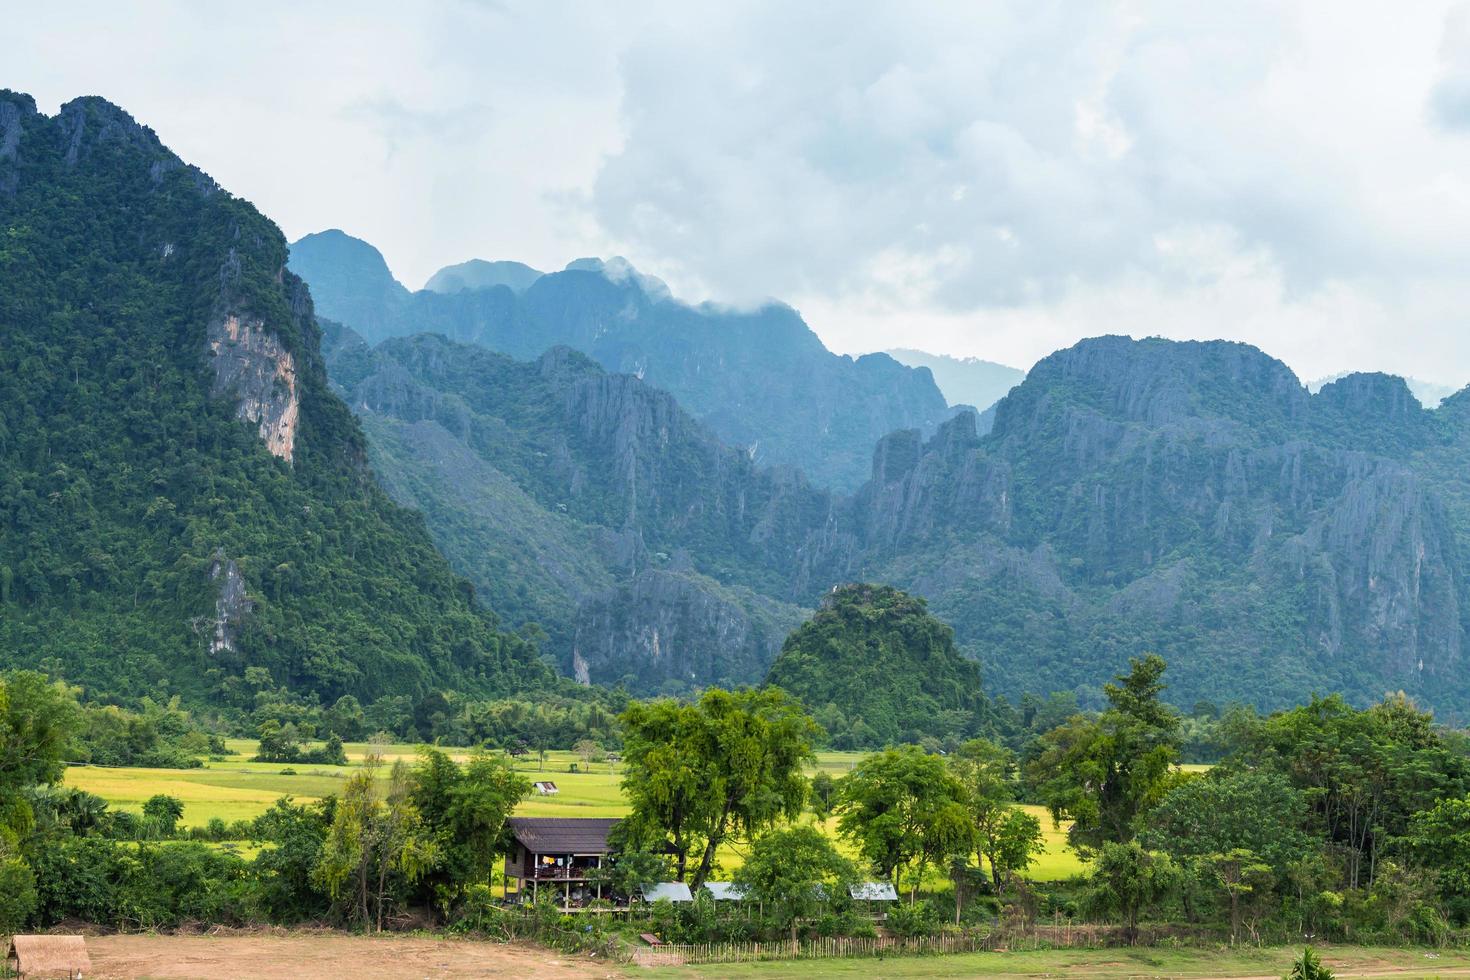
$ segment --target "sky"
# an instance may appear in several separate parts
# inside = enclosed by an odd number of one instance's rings
[[[1460,387],[1470,376],[1470,6],[1441,3],[1288,3],[804,2],[540,3],[6,3],[7,42],[0,85],[32,94],[47,113],[75,95],[99,94],[124,107],[185,158],[272,217],[290,238],[334,226],[378,245],[399,279],[416,289],[439,267],[471,258],[512,259],[553,270],[582,255],[622,255],[687,299],[747,305],[774,297],[796,306],[831,349],[852,353],[905,345],[1026,367],[1052,350],[1101,333],[1248,341],[1289,363],[1305,380],[1348,370],[1384,370]]]

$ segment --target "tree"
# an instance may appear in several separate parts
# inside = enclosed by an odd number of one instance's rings
[[[1470,902],[1470,796],[1441,800],[1428,810],[1419,812],[1412,817],[1402,843],[1407,853],[1422,866],[1431,869],[1436,873],[1439,890],[1444,897],[1462,906]]]
[[[808,824],[770,831],[757,838],[744,862],[735,874],[735,882],[747,889],[747,899],[760,902],[772,915],[781,928],[789,929],[793,944],[797,941],[799,919],[812,915],[820,902],[823,892],[830,895],[855,880],[856,874],[852,863],[838,852],[825,834]]]
[[[184,805],[178,798],[163,794],[157,794],[145,801],[142,808],[143,815],[155,826],[162,837],[170,837],[174,835],[184,811]]]
[[[948,759],[949,769],[962,789],[962,801],[969,818],[980,863],[989,862],[993,887],[1000,892],[1007,863],[1001,854],[1002,831],[1014,813],[1020,813],[1011,804],[1016,798],[1016,768],[1013,753],[987,739],[974,739],[963,744]],[[1011,827],[1014,844],[1022,839],[1014,836],[1021,826]],[[1028,854],[1023,856],[1025,863],[1030,863]],[[1039,822],[1035,832],[1040,833]]]
[[[1150,853],[1135,841],[1123,843],[1109,841],[1096,848],[1093,867],[1088,879],[1087,905],[1098,913],[1119,918],[1124,925],[1129,944],[1136,942],[1138,920],[1144,910],[1169,895],[1179,884],[1179,870],[1166,855]]]
[[[531,792],[530,782],[515,770],[512,764],[502,755],[476,751],[465,765],[459,778],[450,789],[446,825],[454,845],[455,867],[463,869],[464,879],[489,884],[506,821],[515,806]]]
[[[1269,889],[1274,882],[1271,866],[1265,862],[1253,851],[1241,847],[1227,852],[1210,855],[1209,861],[1218,882],[1224,891],[1230,909],[1232,942],[1238,939],[1241,925],[1242,907],[1254,897],[1258,897]]]
[[[840,833],[857,844],[861,857],[886,879],[897,884],[906,870],[913,870],[910,903],[925,867],[952,854],[970,851],[973,840],[970,821],[963,802],[964,790],[939,757],[926,754],[918,746],[907,745],[867,756],[841,781],[838,805]]]
[[[489,884],[506,821],[516,805],[531,791],[530,783],[503,754],[476,751],[462,768],[438,748],[422,747],[410,778],[410,795],[428,833],[436,840],[437,859],[424,875],[436,900],[445,905],[462,897],[473,883]]]
[[[818,820],[825,822],[830,815],[836,793],[836,781],[826,770],[820,770],[812,778],[810,787],[812,810]]]
[[[15,671],[0,676],[0,802],[29,786],[54,784],[61,779],[70,745],[80,723],[80,711],[73,693],[62,684],[49,681],[43,674],[31,671]]]
[[[1104,688],[1110,707],[1095,718],[1078,714],[1039,739],[1039,753],[1027,769],[1028,779],[1056,822],[1071,818],[1070,842],[1084,854],[1109,843],[1130,842],[1139,830],[1141,817],[1159,801],[1171,783],[1171,770],[1178,758],[1178,717],[1160,700],[1165,662],[1155,654],[1130,660],[1130,672]]]
[[[749,839],[783,819],[794,820],[802,811],[808,790],[802,766],[814,757],[812,744],[819,730],[801,708],[778,689],[732,692],[714,688],[706,690],[694,705],[681,705],[668,700],[633,704],[623,713],[625,770],[622,785],[632,807],[624,835],[635,844],[665,847],[675,856],[677,876],[683,881],[691,855],[701,854],[690,884],[697,890],[710,875],[718,849],[728,840]]]
[[[332,820],[324,804],[295,805],[289,797],[283,797],[253,822],[250,834],[253,841],[272,845],[260,848],[252,864],[252,869],[258,883],[256,897],[269,920],[273,922],[292,922],[320,915],[328,897],[321,888],[315,873]]]
[[[634,850],[628,850],[617,854],[607,863],[595,871],[594,877],[610,886],[613,893],[626,899],[631,899],[641,895],[648,886],[668,880],[669,870],[669,861],[666,855]]]
[[[1255,854],[1278,874],[1315,845],[1304,829],[1309,815],[1305,800],[1283,775],[1269,770],[1218,767],[1201,776],[1187,776],[1176,782],[1148,815],[1142,838],[1147,847],[1162,850],[1178,861],[1245,849]]]
[[[592,762],[601,756],[602,746],[593,739],[581,739],[574,745],[574,750],[582,760],[584,771],[589,769]]]
[[[1432,717],[1398,694],[1366,710],[1354,709],[1336,694],[1272,716],[1242,732],[1245,744],[1231,761],[1235,765],[1251,765],[1280,772],[1300,793],[1331,844],[1343,850],[1346,858],[1346,884],[1353,889],[1374,880],[1379,855],[1386,841],[1405,835],[1415,813],[1431,809],[1440,799],[1460,797],[1470,791],[1470,760],[1465,752],[1456,750],[1434,726]]]
[[[1016,806],[1007,810],[995,836],[989,854],[993,872],[999,875],[997,888],[1012,886],[1016,876],[1026,869],[1045,849],[1045,838],[1038,818]]]
[[[389,900],[389,890],[399,877],[409,883],[419,880],[434,864],[438,856],[438,843],[427,831],[412,798],[408,769],[401,761],[394,766],[385,800],[378,799],[376,771],[379,763],[374,755],[363,770],[350,777],[336,806],[313,879],[325,888],[335,903],[347,899],[345,918],[381,930],[384,912]]]

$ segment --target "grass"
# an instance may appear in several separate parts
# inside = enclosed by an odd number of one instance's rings
[[[1196,978],[1260,978],[1284,976],[1300,952],[1296,947],[1215,949],[1141,947],[1088,950],[1053,950],[924,956],[816,960],[718,965],[659,970],[668,978],[755,977],[770,980],[882,976],[886,978],[1031,977],[1085,977],[1091,980],[1124,980],[1147,977]],[[1337,976],[1396,978],[1470,975],[1470,952],[1327,945],[1316,950]]]
[[[114,807],[139,812],[144,801],[157,793],[176,797],[184,803],[183,826],[202,826],[216,816],[228,822],[252,818],[265,811],[280,797],[288,794],[301,803],[339,792],[345,778],[364,761],[370,747],[367,743],[347,743],[348,766],[275,764],[248,762],[257,749],[254,740],[234,739],[227,742],[236,755],[193,770],[127,768],[69,767],[64,782],[102,797]],[[621,768],[604,762],[585,766],[580,756],[568,751],[549,752],[544,763],[532,755],[519,758],[515,766],[529,778],[555,781],[559,791],[555,796],[530,795],[516,810],[519,816],[620,817],[628,810],[620,791]],[[1075,853],[1065,848],[1064,828],[1054,828],[1043,807],[1026,807],[1041,819],[1048,848],[1028,875],[1037,880],[1058,880],[1080,872],[1083,866]],[[859,753],[821,752],[815,767],[840,777],[863,756]],[[380,747],[386,762],[416,760],[419,749],[413,745],[395,744]],[[732,848],[719,856],[726,873],[738,866],[742,857]],[[925,888],[945,889],[949,884],[936,872],[926,880]],[[460,761],[471,753],[465,749],[445,750]],[[835,820],[822,825],[829,834],[836,835]],[[572,763],[587,771],[569,772]],[[281,774],[290,768],[295,775]]]

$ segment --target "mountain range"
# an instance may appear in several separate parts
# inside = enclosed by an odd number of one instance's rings
[[[673,680],[755,682],[774,651],[769,624],[814,606],[832,585],[857,580],[891,583],[928,598],[934,612],[955,627],[959,647],[984,665],[987,688],[1008,694],[1066,689],[1087,697],[1126,657],[1151,649],[1170,658],[1174,697],[1275,705],[1303,690],[1343,690],[1363,700],[1397,688],[1455,711],[1470,701],[1458,664],[1465,633],[1465,571],[1458,544],[1466,521],[1464,394],[1426,412],[1400,378],[1352,374],[1311,394],[1285,365],[1252,347],[1231,343],[1095,338],[1045,358],[996,406],[994,430],[983,435],[974,412],[963,411],[927,439],[918,429],[893,432],[875,444],[868,481],[853,495],[815,489],[794,473],[755,465],[679,411],[675,400],[631,376],[603,374],[565,350],[521,366],[438,336],[356,347],[373,368],[331,368],[373,437],[376,466],[401,500],[419,507],[458,569],[478,581],[485,573],[455,554],[470,524],[477,528],[474,555],[533,553],[443,497],[444,488],[515,486],[544,510],[596,527],[601,540],[630,541],[602,577],[558,592],[561,617],[505,594],[496,606],[508,617],[540,617],[566,670],[646,689]],[[556,394],[558,433],[530,451],[555,477],[529,477],[478,431],[533,432],[516,414],[549,399],[503,377],[506,371],[561,378],[572,362],[598,396]],[[688,628],[693,589],[708,603],[699,630]],[[421,424],[430,405],[437,429],[406,438],[402,426]],[[494,467],[494,479],[468,478],[468,462]],[[740,601],[708,600],[734,587]],[[774,603],[753,615],[755,595]]]
[[[913,688],[948,709],[979,717],[984,705],[955,698],[970,676],[953,651],[976,661],[990,693],[1073,691],[1087,704],[1129,656],[1153,650],[1170,660],[1170,698],[1278,706],[1319,690],[1363,702],[1400,689],[1454,721],[1470,715],[1470,677],[1461,660],[1470,623],[1470,389],[1426,409],[1400,377],[1347,374],[1311,392],[1281,361],[1242,343],[1094,337],[1042,359],[994,405],[989,428],[973,410],[949,408],[929,369],[829,353],[789,306],[740,311],[684,304],[623,261],[580,260],[552,274],[509,263],[454,266],[417,294],[395,282],[375,248],[336,232],[309,237],[290,249],[273,223],[174,155],[124,111],[98,98],[77,99],[46,117],[28,96],[0,91],[0,604],[0,666],[41,667],[98,695],[126,700],[172,693],[245,711],[267,689],[305,700],[565,690],[544,659],[575,679],[653,692],[762,681],[793,628],[826,603],[785,670],[819,693],[822,669],[842,672],[891,648],[882,633],[852,642],[824,669],[824,638],[863,608],[909,610],[893,621],[921,623],[943,683]],[[832,588],[855,581],[903,588],[926,605],[866,587],[836,616]]]
[[[674,395],[683,407],[729,445],[745,448],[758,462],[797,465],[818,485],[849,491],[863,482],[873,442],[892,430],[913,427],[929,432],[952,413],[928,370],[909,368],[883,353],[854,358],[830,353],[793,308],[774,302],[746,310],[679,302],[659,279],[640,273],[623,260],[578,259],[559,272],[516,279],[523,289],[493,277],[492,285],[475,289],[465,267],[451,267],[433,277],[439,287],[411,292],[395,280],[377,249],[337,230],[304,237],[291,246],[291,268],[310,283],[320,314],[350,327],[370,343],[427,331],[529,360],[560,344],[585,352],[609,371],[632,374]],[[449,281],[466,286],[451,292],[439,291]],[[484,273],[494,263],[465,264]]]

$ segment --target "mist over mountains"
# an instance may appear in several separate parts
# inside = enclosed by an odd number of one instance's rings
[[[683,407],[729,445],[746,448],[757,461],[800,466],[815,484],[852,491],[865,479],[872,443],[893,429],[913,427],[930,432],[951,413],[928,370],[908,368],[882,353],[853,358],[830,353],[793,308],[773,303],[747,312],[674,300],[663,283],[621,261],[577,260],[564,270],[540,276],[519,293],[503,285],[444,294],[427,290],[411,293],[393,278],[377,249],[334,230],[303,238],[292,246],[291,267],[312,283],[320,314],[352,328],[369,342],[427,331],[529,360],[560,344],[585,352],[610,372],[633,374],[675,396]]]

